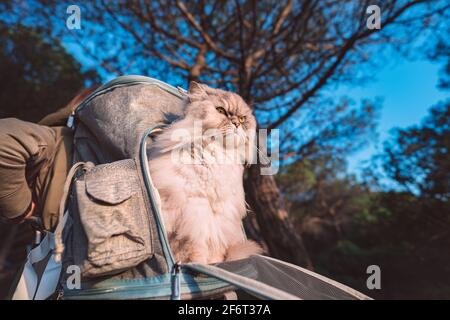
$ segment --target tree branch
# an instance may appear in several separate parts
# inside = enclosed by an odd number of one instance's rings
[[[349,38],[345,44],[341,49],[335,61],[314,86],[303,95],[301,99],[282,116],[269,126],[268,129],[270,130],[279,126],[287,120],[307,101],[322,87],[326,84],[328,80],[334,73],[340,64],[344,59],[346,55],[353,47],[358,40],[365,38],[378,31],[377,29],[367,29],[361,33],[356,32]],[[407,3],[396,12],[385,20],[384,24],[384,28],[395,20],[399,16],[409,8],[420,3],[424,0],[418,0]],[[364,26],[360,26],[360,28]]]
[[[196,30],[197,30],[202,37],[206,44],[216,53],[228,59],[235,61],[237,60],[234,56],[234,55],[223,50],[219,48],[217,44],[212,41],[211,37],[207,34],[186,7],[184,3],[178,0],[176,2],[177,7],[187,20],[194,28]]]

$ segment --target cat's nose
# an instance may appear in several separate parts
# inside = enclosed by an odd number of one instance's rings
[[[236,128],[238,128],[240,124],[240,123],[237,117],[236,118],[232,118],[231,121],[233,125],[235,125]]]

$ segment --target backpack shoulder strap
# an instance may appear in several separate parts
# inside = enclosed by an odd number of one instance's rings
[[[78,162],[73,165],[69,171],[64,186],[59,208],[59,215],[58,224],[55,230],[55,260],[57,263],[61,263],[62,254],[64,250],[64,246],[62,234],[65,226],[67,222],[68,216],[66,209],[67,203],[67,199],[69,195],[72,182],[73,178],[77,172],[81,167],[86,169],[95,166],[90,162]]]

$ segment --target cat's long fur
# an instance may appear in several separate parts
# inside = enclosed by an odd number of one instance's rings
[[[246,240],[241,225],[242,219],[247,213],[243,185],[243,164],[237,161],[230,163],[217,163],[216,158],[223,153],[223,145],[205,134],[201,140],[200,145],[212,146],[207,163],[201,161],[207,154],[202,148],[197,154],[192,153],[191,157],[200,159],[199,163],[188,164],[173,160],[172,153],[184,145],[178,141],[174,141],[173,134],[183,129],[187,133],[193,134],[194,122],[202,121],[203,130],[214,128],[220,129],[223,136],[232,136],[241,146],[253,143],[256,123],[250,109],[240,96],[233,93],[211,88],[201,84],[191,83],[188,95],[190,101],[186,108],[186,115],[160,134],[152,145],[149,154],[149,166],[151,177],[161,197],[163,219],[171,247],[177,261],[184,262],[213,263],[244,258],[252,254],[262,253],[261,247],[252,241]],[[227,115],[220,113],[218,107],[225,108]],[[242,155],[248,161],[252,154]]]

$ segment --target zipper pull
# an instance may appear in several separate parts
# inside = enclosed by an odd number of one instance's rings
[[[59,289],[57,293],[56,300],[63,300],[64,296],[64,292],[63,289]]]
[[[68,118],[67,121],[66,125],[67,127],[72,129],[73,127],[74,121],[74,117],[75,113],[73,110],[72,112]]]
[[[177,262],[172,268],[171,277],[171,300],[181,300],[180,285],[180,266]]]

